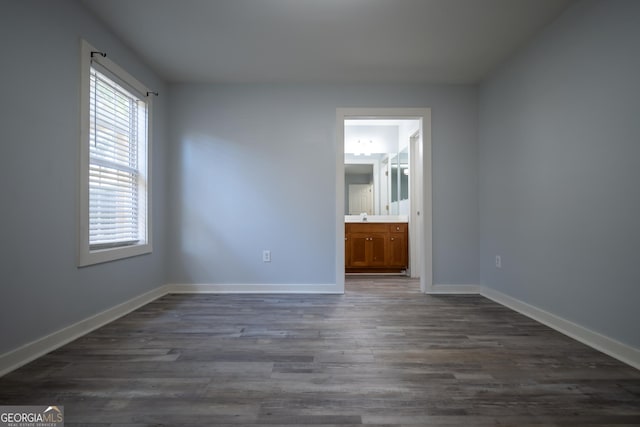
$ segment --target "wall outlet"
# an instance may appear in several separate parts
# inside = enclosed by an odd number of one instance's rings
[[[501,257],[500,255],[496,255],[495,260],[495,264],[496,268],[500,269],[501,267]]]
[[[271,262],[271,254],[270,250],[263,250],[262,258],[264,263],[268,262]]]

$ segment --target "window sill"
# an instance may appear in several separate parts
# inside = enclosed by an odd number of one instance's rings
[[[79,255],[79,261],[78,266],[83,267],[132,257],[147,254],[152,252],[152,247],[150,243],[135,245],[123,247],[108,248],[95,250],[83,249]]]

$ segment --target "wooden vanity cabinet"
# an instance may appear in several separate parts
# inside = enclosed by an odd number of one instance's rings
[[[346,272],[400,272],[408,267],[408,231],[406,223],[345,223],[345,264]]]

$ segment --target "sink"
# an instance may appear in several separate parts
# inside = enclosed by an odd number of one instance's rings
[[[365,220],[359,215],[345,215],[345,223],[359,223],[363,222],[370,223],[408,223],[408,216],[404,215],[368,215]]]

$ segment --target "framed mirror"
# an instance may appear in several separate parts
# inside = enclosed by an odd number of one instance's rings
[[[345,215],[359,215],[363,213],[370,215],[409,215],[409,148],[406,128],[416,125],[417,121],[405,120],[386,120],[360,119],[345,121],[345,155],[344,159],[345,169]]]

